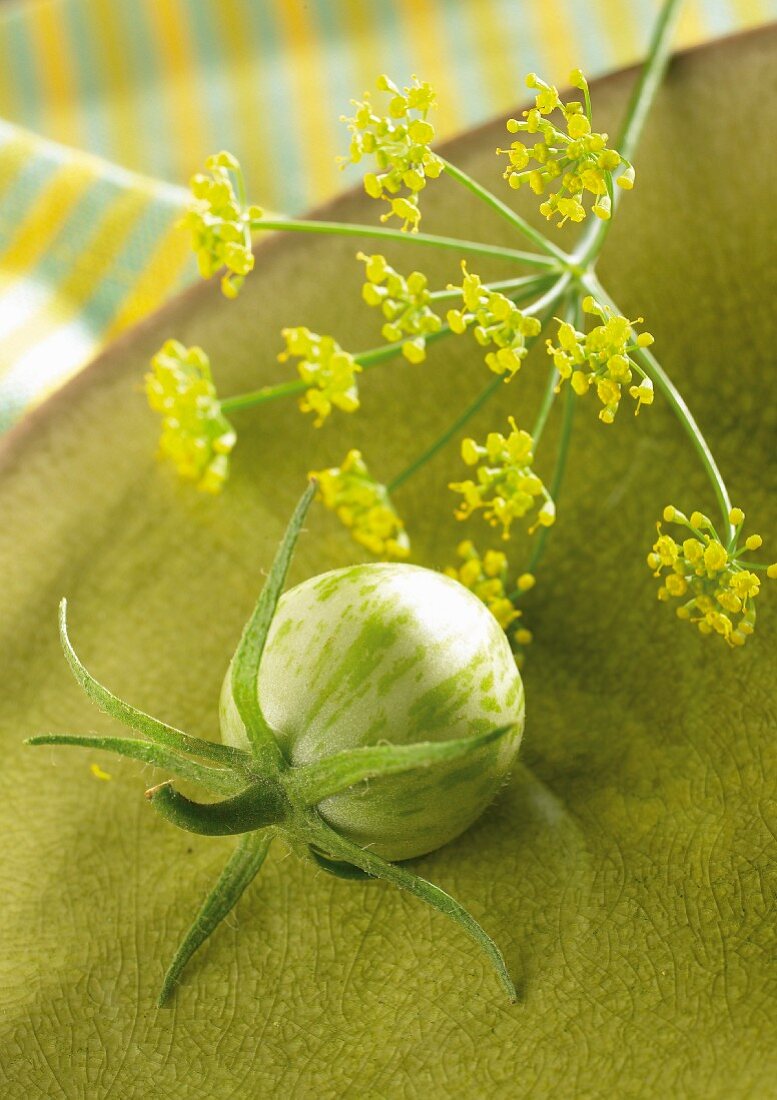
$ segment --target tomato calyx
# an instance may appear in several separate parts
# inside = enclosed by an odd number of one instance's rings
[[[312,480],[295,510],[268,575],[267,581],[241,638],[228,675],[234,707],[246,733],[247,748],[210,742],[184,733],[122,701],[90,675],[74,651],[67,634],[65,600],[60,607],[60,634],[65,656],[79,685],[100,708],[143,736],[135,738],[99,738],[50,733],[29,739],[31,744],[65,744],[109,750],[162,768],[182,779],[195,782],[217,798],[203,803],[184,796],[169,779],[145,792],[154,809],[173,824],[188,831],[209,836],[239,835],[238,845],[180,945],[166,973],[159,999],[160,1006],[170,998],[189,959],[232,909],[260,869],[274,836],[282,836],[292,851],[321,869],[340,877],[381,879],[411,893],[457,923],[482,948],[511,1002],[517,995],[501,952],[484,930],[454,898],[405,867],[343,836],[319,813],[319,804],[334,795],[372,779],[447,763],[482,753],[483,747],[515,732],[516,723],[448,741],[369,745],[345,750],[299,766],[289,764],[264,714],[259,697],[259,673],[262,656],[300,530],[315,493],[316,483]]]

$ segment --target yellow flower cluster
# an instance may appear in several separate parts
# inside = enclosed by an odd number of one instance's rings
[[[364,262],[367,281],[362,288],[362,297],[368,305],[380,307],[386,320],[381,331],[385,340],[392,342],[398,341],[407,336],[402,345],[403,354],[410,363],[421,363],[426,357],[426,337],[439,331],[442,326],[441,320],[430,307],[431,295],[427,287],[427,278],[420,271],[414,271],[406,278],[396,272],[381,254],[368,255],[359,252],[356,257]]]
[[[457,554],[463,561],[462,565],[446,567],[444,571],[447,576],[457,580],[476,595],[487,607],[505,632],[522,616],[522,612],[517,609],[507,593],[508,564],[506,555],[499,551],[489,550],[481,557],[472,541],[466,539],[457,546]],[[532,634],[527,628],[520,627],[509,635],[512,643],[518,646],[525,646],[531,642]],[[522,592],[534,586],[534,577],[528,573],[522,575],[517,582],[517,589]]]
[[[354,540],[376,556],[393,559],[408,558],[410,551],[410,544],[402,521],[393,507],[386,487],[372,479],[360,451],[354,449],[349,452],[340,467],[312,472],[310,476],[318,481],[320,497],[327,508],[333,511],[349,530]]]
[[[586,217],[586,210],[582,201],[585,191],[594,196],[592,208],[595,215],[605,220],[611,216],[613,170],[623,168],[615,181],[623,189],[632,189],[635,177],[634,168],[619,152],[607,147],[608,135],[592,131],[590,96],[586,80],[580,70],[573,70],[569,82],[584,93],[584,103],[577,101],[562,103],[557,88],[546,83],[533,73],[526,76],[526,85],[537,91],[534,108],[523,112],[523,121],[510,118],[507,123],[508,132],[541,136],[533,146],[527,146],[520,140],[511,143],[509,149],[497,149],[498,154],[507,154],[508,164],[503,176],[512,188],[518,189],[526,182],[537,195],[543,195],[553,180],[560,180],[560,190],[550,193],[539,209],[548,220],[558,215],[560,227],[569,219],[578,223]],[[565,132],[547,118],[556,111],[563,115]]]
[[[443,163],[429,146],[435,135],[434,127],[427,119],[428,112],[436,106],[436,97],[430,85],[414,77],[412,85],[402,91],[385,74],[377,80],[377,90],[390,93],[387,116],[375,114],[368,92],[363,102],[353,101],[356,111],[352,118],[342,117],[351,133],[349,155],[339,159],[343,162],[359,163],[364,156],[374,156],[376,170],[364,176],[365,191],[373,198],[384,198],[389,204],[389,211],[380,218],[384,222],[396,215],[403,223],[402,228],[417,231],[421,215],[417,197],[430,178],[436,178],[442,173]]]
[[[643,322],[641,317],[631,321],[599,305],[591,295],[583,299],[583,312],[597,316],[601,322],[586,334],[578,331],[570,323],[559,321],[558,346],[547,340],[547,349],[553,360],[562,382],[569,379],[575,392],[582,397],[593,385],[603,406],[599,413],[599,419],[608,424],[613,423],[622,395],[622,386],[629,386],[629,395],[637,401],[636,414],[643,405],[652,405],[654,394],[652,382],[629,354],[633,349],[646,347],[653,343],[653,336],[646,332],[639,334],[631,343],[632,325]],[[631,385],[635,372],[639,377],[639,383]]]
[[[315,426],[320,427],[335,406],[344,412],[354,412],[359,406],[358,391],[355,377],[362,369],[351,354],[343,350],[332,337],[319,335],[304,327],[284,328],[281,334],[286,342],[286,349],[278,355],[278,361],[285,362],[291,357],[299,357],[297,368],[301,379],[311,385],[299,403],[301,411],[315,413]]]
[[[523,359],[527,353],[526,339],[537,336],[541,329],[541,322],[536,318],[523,314],[511,300],[499,292],[484,287],[479,276],[468,272],[466,262],[462,261],[463,282],[460,287],[449,283],[448,289],[462,291],[463,309],[448,310],[447,319],[452,331],[458,334],[464,333],[474,322],[473,334],[481,346],[494,345],[498,350],[487,353],[485,360],[490,370],[509,381],[520,368]]]
[[[671,505],[663,513],[664,521],[686,528],[689,533],[681,542],[661,532],[662,523],[658,522],[658,538],[647,558],[648,565],[662,582],[657,595],[660,600],[683,599],[676,611],[678,617],[696,624],[702,634],[718,634],[732,647],[742,647],[755,628],[756,612],[753,602],[760,590],[760,576],[740,560],[746,552],[757,550],[762,544],[761,536],[754,534],[740,542],[744,514],[740,508],[733,508],[728,518],[735,529],[734,537],[728,547],[720,540],[710,519],[700,512],[693,512],[689,518]],[[769,578],[777,578],[777,563],[764,570]]]
[[[246,206],[242,197],[243,187],[242,174],[238,160],[226,151],[207,158],[206,165],[209,174],[196,174],[191,181],[191,189],[194,201],[181,223],[191,231],[193,248],[196,254],[201,275],[208,279],[224,266],[227,270],[221,281],[221,288],[226,297],[235,298],[248,274],[254,265],[249,223],[263,214],[258,206]],[[233,187],[233,177],[237,182],[239,196]]]
[[[162,415],[162,432],[160,440],[160,454],[172,461],[181,477],[195,482],[200,490],[213,493],[220,491],[229,473],[229,455],[236,441],[236,435],[230,423],[223,415],[212,379],[208,357],[200,347],[187,348],[177,341],[169,339],[151,360],[152,372],[145,376],[145,385],[149,406]]]
[[[485,508],[484,517],[492,526],[502,526],[504,539],[509,538],[512,522],[540,505],[534,523],[528,530],[532,534],[539,526],[548,527],[555,522],[555,505],[541,480],[531,469],[533,458],[533,439],[527,432],[518,429],[512,416],[509,421],[512,430],[508,437],[494,431],[488,434],[485,445],[480,445],[468,437],[462,442],[461,455],[467,466],[477,466],[477,481],[469,480],[450,484],[449,488],[462,494],[463,498],[456,511],[456,518],[465,520],[477,509]]]

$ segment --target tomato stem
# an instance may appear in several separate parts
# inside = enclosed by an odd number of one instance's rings
[[[213,803],[200,803],[189,799],[174,788],[170,780],[146,791],[146,796],[156,811],[177,827],[197,834],[211,836],[240,834],[281,822],[288,815],[288,803],[278,782],[263,778],[232,797]]]

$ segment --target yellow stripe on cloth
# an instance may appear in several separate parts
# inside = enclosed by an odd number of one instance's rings
[[[289,72],[294,89],[303,171],[326,194],[336,189],[337,171],[333,154],[340,140],[340,128],[330,98],[321,91],[327,87],[326,68],[322,54],[322,42],[314,36],[310,21],[301,5],[280,0],[275,6],[279,28],[281,29],[290,61]]]
[[[181,277],[187,268],[194,270],[194,260],[187,233],[182,232],[176,217],[111,323],[105,333],[105,338],[111,338],[125,328],[141,319],[158,306],[181,281]]]
[[[0,289],[29,272],[45,254],[55,236],[60,232],[71,211],[97,177],[96,161],[91,157],[83,162],[72,162],[64,165],[52,175],[37,198],[32,201],[25,217],[11,238],[9,244],[0,256]],[[0,347],[0,364],[5,360],[5,349]]]
[[[102,83],[110,93],[103,101],[111,119],[108,137],[112,145],[104,151],[124,165],[141,172],[146,158],[145,147],[147,140],[139,124],[137,101],[140,92],[129,59],[122,25],[119,16],[119,7],[114,0],[90,0],[90,16],[94,24],[93,59],[101,71]]]
[[[21,172],[34,156],[40,144],[39,140],[33,135],[24,131],[14,131],[14,135],[0,146],[0,204],[5,197],[6,193]]]
[[[165,64],[168,70],[168,77],[162,88],[169,102],[171,116],[185,124],[177,126],[175,139],[171,146],[171,157],[176,177],[183,182],[201,168],[204,155],[212,151],[210,144],[213,139],[207,134],[203,119],[204,100],[207,93],[207,85],[200,79],[186,17],[186,7],[177,0],[164,0],[164,2],[150,5],[148,9],[149,29],[154,39],[164,46]]]
[[[84,141],[83,120],[79,109],[74,60],[67,46],[67,24],[62,3],[43,3],[36,9],[35,18],[29,20],[29,26],[32,49],[39,59],[37,77],[40,83],[41,98],[46,103],[51,125],[57,132],[59,141],[75,147],[82,146]]]
[[[134,225],[152,200],[151,194],[136,190],[120,194],[96,224],[91,234],[84,240],[66,277],[58,285],[50,287],[50,295],[0,343],[0,392],[12,406],[22,400],[31,403],[67,379],[94,351],[104,334],[92,329],[81,311],[94,295],[107,271],[117,260]]]
[[[438,135],[454,133],[460,128],[460,120],[463,116],[463,106],[460,102],[455,72],[447,62],[444,46],[445,19],[439,5],[432,0],[397,0],[397,9],[405,28],[406,39],[413,44],[414,71],[420,78],[429,82],[437,94],[438,109],[433,119]]]

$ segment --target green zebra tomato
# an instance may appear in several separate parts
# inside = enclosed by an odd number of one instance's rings
[[[505,634],[482,602],[456,581],[435,572],[407,564],[377,563],[344,568],[309,579],[281,597],[268,635],[258,677],[258,695],[266,719],[288,764],[298,768],[336,753],[369,745],[402,745],[469,737],[497,727],[512,727],[506,735],[473,751],[469,756],[406,772],[374,777],[318,803],[318,812],[338,833],[392,861],[425,854],[455,838],[479,817],[504,781],[519,748],[524,722],[524,688]],[[233,699],[231,667],[222,689],[220,713],[222,738],[227,744],[248,750],[249,740]]]

